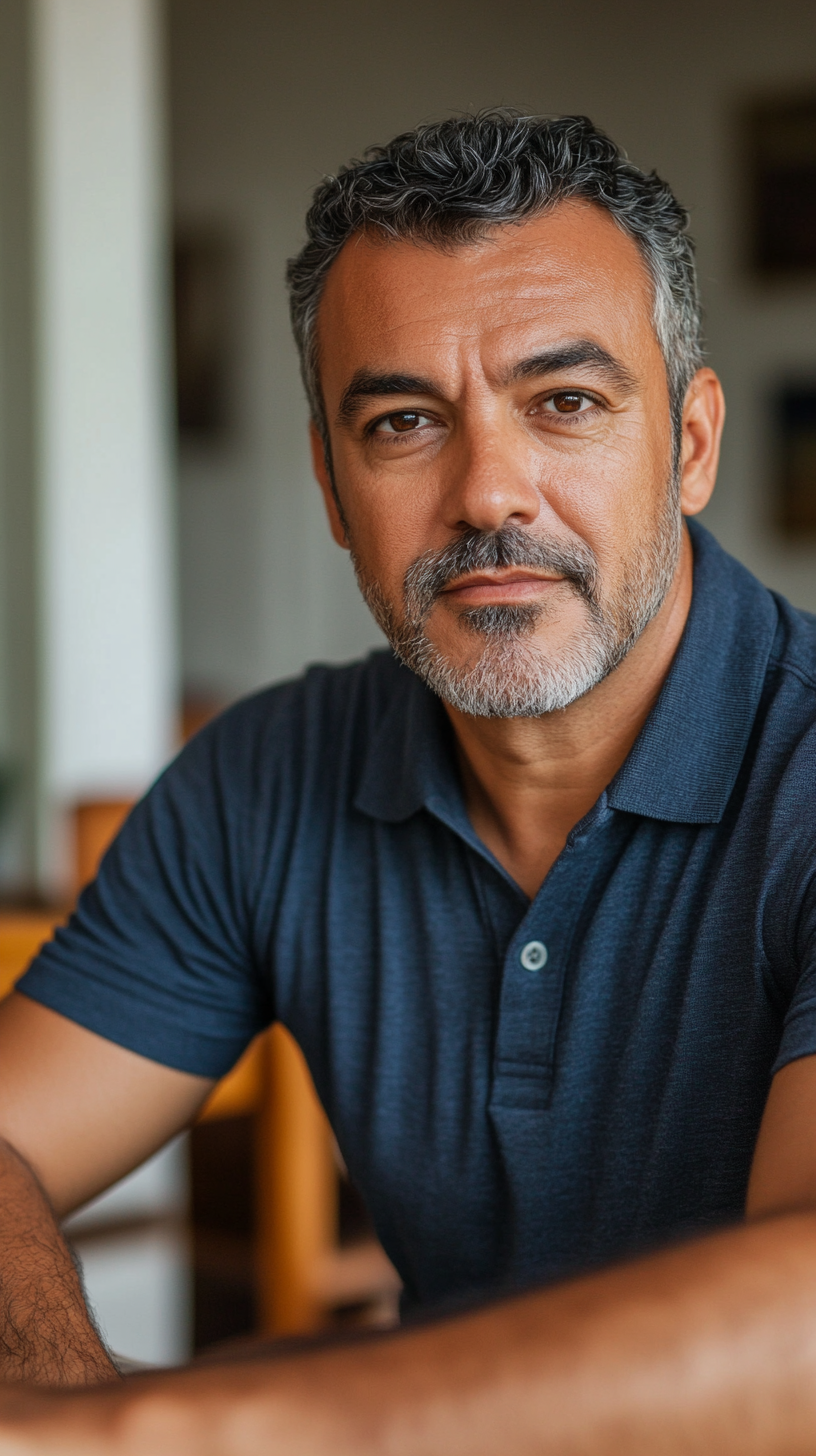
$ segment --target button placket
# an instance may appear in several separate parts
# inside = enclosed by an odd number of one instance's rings
[[[491,1101],[492,1107],[543,1109],[548,1105],[553,1075],[555,1043],[568,956],[575,919],[570,896],[564,894],[564,879],[574,867],[555,867],[509,945],[505,955],[494,1061]]]
[[[570,834],[565,850],[554,865],[507,948],[504,960],[498,1022],[494,1050],[491,1108],[542,1110],[548,1107],[554,1072],[556,1041],[566,978],[575,933],[594,879],[593,857],[586,861],[589,845],[601,843],[597,833],[615,820],[603,795],[592,813]]]

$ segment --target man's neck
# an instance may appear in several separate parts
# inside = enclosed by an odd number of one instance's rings
[[[660,691],[681,638],[692,598],[692,547],[685,529],[677,572],[662,607],[622,663],[595,688],[565,710],[532,719],[489,719],[467,716],[448,706],[447,711],[454,727],[468,813],[476,833],[530,898],[534,897],[565,844],[569,832],[591,808],[626,759]]]

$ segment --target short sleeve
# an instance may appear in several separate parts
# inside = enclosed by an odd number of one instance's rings
[[[103,861],[96,881],[84,891],[70,920],[41,951],[16,987],[23,994],[134,1052],[177,1069],[216,1078],[229,1069],[255,1034],[273,1018],[268,980],[259,973],[252,918],[252,784],[238,718],[233,710],[191,742],[133,811]]]

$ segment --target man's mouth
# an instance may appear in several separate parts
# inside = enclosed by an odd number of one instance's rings
[[[474,572],[458,578],[447,584],[440,595],[454,598],[457,603],[464,606],[512,604],[529,601],[538,601],[544,593],[563,583],[563,575],[546,574],[536,570],[514,567],[503,570]]]

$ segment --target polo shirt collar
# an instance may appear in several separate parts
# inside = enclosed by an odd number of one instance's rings
[[[630,754],[607,790],[608,807],[665,821],[714,824],[721,819],[740,768],[757,711],[778,620],[773,596],[696,522],[689,523],[694,553],[694,581],[690,612],[681,641],[659,697]],[[402,670],[382,721],[371,740],[355,799],[356,808],[383,822],[402,822],[424,806],[470,838],[473,832],[464,809],[450,723],[438,698],[406,668]]]
[[[694,575],[691,607],[681,641],[660,694],[629,755],[607,790],[610,807],[666,821],[715,824],[721,819],[739,773],[758,708],[779,616],[772,596],[751,573],[724,551],[705,529],[693,522],[689,523],[694,553]]]
[[[451,725],[440,700],[408,668],[401,668],[385,714],[371,741],[355,799],[355,806],[371,816],[386,822],[402,822],[424,807],[437,811],[443,803],[447,809],[446,818],[464,811]]]

